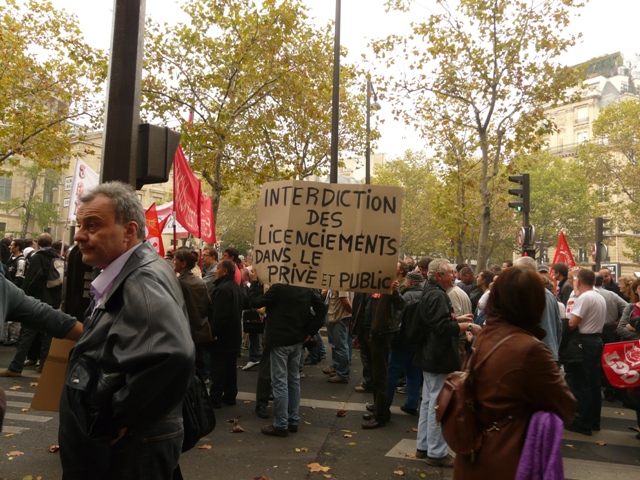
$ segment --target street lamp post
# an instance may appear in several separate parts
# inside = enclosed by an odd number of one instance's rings
[[[338,146],[339,138],[338,134],[339,124],[339,105],[340,83],[340,29],[341,7],[341,0],[336,0],[336,14],[335,23],[334,46],[334,60],[332,110],[331,150],[330,167],[330,183],[338,183]]]
[[[370,123],[371,110],[377,111],[381,109],[380,105],[377,101],[377,94],[370,80],[367,78],[366,107],[366,141],[365,164],[365,183],[370,185],[371,163],[371,159],[370,138],[371,134]],[[374,98],[374,103],[371,105],[371,98],[372,94]]]

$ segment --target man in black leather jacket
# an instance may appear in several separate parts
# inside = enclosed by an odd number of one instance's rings
[[[84,332],[71,353],[61,400],[59,442],[64,479],[170,479],[179,459],[183,439],[182,400],[194,371],[195,350],[189,327],[184,299],[177,278],[169,266],[144,239],[145,213],[132,187],[119,182],[107,182],[79,197],[81,203],[77,211],[78,229],[74,237],[82,254],[83,262],[103,270],[91,285],[94,298],[84,323]]]

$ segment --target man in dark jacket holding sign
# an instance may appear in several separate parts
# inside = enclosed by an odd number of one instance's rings
[[[467,331],[477,335],[482,328],[473,322],[473,315],[464,315],[456,317],[450,300],[446,291],[454,286],[455,274],[452,266],[446,259],[436,259],[429,264],[427,282],[417,309],[412,336],[420,346],[413,362],[422,368],[424,381],[417,437],[417,457],[426,459],[427,465],[441,467],[453,467],[453,458],[448,454],[447,445],[442,435],[441,428],[436,422],[435,409],[437,398],[448,374],[461,368],[461,362],[458,350],[458,340],[460,333]]]
[[[259,308],[266,307],[265,340],[265,349],[270,350],[271,374],[274,402],[274,420],[272,425],[266,425],[261,430],[264,435],[286,437],[289,432],[297,432],[300,418],[298,414],[300,399],[300,381],[299,370],[302,345],[305,339],[316,333],[322,324],[328,308],[317,291],[308,288],[279,284],[272,285],[265,293],[263,286],[258,282],[256,272],[251,270],[251,285],[249,291],[249,308]]]

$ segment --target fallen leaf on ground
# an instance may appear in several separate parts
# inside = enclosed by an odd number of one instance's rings
[[[258,477],[254,477],[254,479],[252,480],[271,480],[271,479],[263,475],[262,475]]]
[[[397,470],[393,472],[395,474],[399,476],[404,476],[404,472],[401,470]]]
[[[615,413],[622,416],[625,416],[625,412],[620,412],[616,411]]]
[[[313,424],[311,422],[305,421],[304,422],[305,424],[309,425]]]
[[[345,429],[339,431],[342,431],[340,432],[347,433],[353,433],[352,431]]]
[[[249,400],[247,400],[242,403],[247,404],[253,403]]]
[[[311,473],[318,472],[326,472],[330,470],[330,467],[325,467],[316,462],[312,463],[307,465],[307,466],[310,470]]]
[[[300,447],[302,448],[297,448],[294,450],[298,453],[304,452],[308,452],[310,450],[306,447]]]
[[[242,416],[239,416],[234,418],[226,421],[228,422],[226,423],[233,423],[233,427],[230,433],[243,433],[244,429],[240,426],[239,425],[239,418]]]
[[[419,430],[416,428],[412,428],[412,432],[416,432]]]
[[[24,455],[24,452],[18,451],[12,451],[7,454],[7,456],[19,456]]]
[[[32,382],[28,384],[30,385],[29,386],[33,387],[37,387],[38,386],[38,382]]]
[[[426,478],[426,474],[425,473],[421,473],[420,476],[422,478]]]
[[[598,441],[596,442],[598,445],[605,446],[606,444],[606,442],[602,441]]]
[[[212,446],[207,444],[203,444],[203,445],[198,446],[198,449],[203,449],[208,450],[212,449]]]
[[[336,416],[341,418],[345,416],[347,412],[346,410],[342,409],[341,409],[336,412]]]
[[[575,449],[574,445],[570,444],[566,444],[566,447],[573,449]]]
[[[9,438],[15,435],[16,434],[10,433],[3,435],[4,438]]]
[[[344,434],[343,437],[346,438],[352,438],[353,436],[352,434],[346,433],[348,434]]]
[[[356,444],[356,442],[350,442],[346,445],[351,446],[355,446]]]
[[[332,475],[330,474],[324,474],[323,477],[328,479],[332,478]]]
[[[640,427],[638,426],[628,426],[628,429],[633,431],[640,432]]]
[[[405,457],[410,458],[417,459],[416,455],[415,454],[415,453],[408,452],[404,454]]]
[[[22,407],[21,412],[27,412],[30,410],[27,408],[23,408]]]
[[[23,389],[23,387],[18,385],[14,385],[16,386],[9,387],[9,390],[15,391],[16,390]]]
[[[52,445],[49,447],[49,451],[52,453],[54,453],[60,449],[59,445]]]

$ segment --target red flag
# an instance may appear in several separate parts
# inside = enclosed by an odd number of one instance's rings
[[[159,225],[155,202],[145,211],[146,229],[146,238],[156,250],[161,257],[164,257],[164,248],[162,240],[161,233],[166,223],[166,219]]]
[[[201,197],[200,206],[200,227],[201,239],[209,243],[216,243],[215,224],[213,216],[212,197]]]
[[[174,206],[176,214],[176,220],[189,232],[196,237],[200,239],[200,200],[202,196],[200,180],[196,178],[190,168],[180,145],[179,145],[176,152],[174,162]]]
[[[563,232],[560,232],[557,246],[556,251],[554,257],[553,264],[560,262],[566,263],[570,269],[575,266],[575,262],[568,244]]]
[[[640,340],[629,341],[605,344],[602,357],[602,366],[607,378],[612,386],[619,388],[635,388],[640,387]]]

